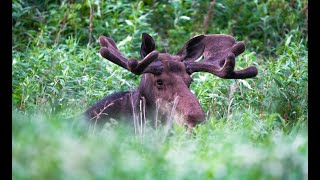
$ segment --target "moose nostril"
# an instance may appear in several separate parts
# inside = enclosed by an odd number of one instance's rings
[[[157,84],[159,85],[163,85],[163,81],[161,80],[157,80]]]
[[[193,124],[197,124],[203,122],[205,120],[205,116],[204,113],[199,113],[195,114],[188,114],[186,117],[187,122]]]

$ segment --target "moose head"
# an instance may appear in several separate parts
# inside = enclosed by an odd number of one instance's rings
[[[103,36],[99,36],[99,41],[102,47],[100,51],[101,56],[118,65],[136,75],[143,75],[139,85],[133,92],[123,92],[112,94],[99,101],[85,112],[86,116],[93,122],[104,122],[110,118],[131,120],[142,116],[146,119],[154,120],[156,125],[157,120],[164,120],[173,115],[177,118],[179,123],[184,124],[191,128],[205,120],[205,115],[197,98],[189,89],[192,82],[191,74],[197,72],[208,72],[225,79],[242,79],[255,77],[258,73],[257,68],[253,66],[240,70],[235,70],[235,57],[244,52],[245,46],[243,42],[236,42],[232,36],[220,34],[199,35],[191,38],[179,52],[175,55],[164,53],[159,53],[155,50],[156,46],[154,40],[149,34],[142,33],[142,42],[140,51],[141,61],[134,59],[128,59],[121,53],[113,39]],[[195,61],[203,56],[203,61]]]

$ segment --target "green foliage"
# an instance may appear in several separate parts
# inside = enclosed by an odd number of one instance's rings
[[[195,129],[194,134],[189,134],[175,126],[171,131],[171,135],[166,134],[160,129],[152,129],[147,126],[145,136],[136,136],[130,127],[114,124],[108,126],[101,131],[88,131],[84,126],[80,126],[81,119],[70,120],[60,119],[57,115],[35,114],[22,114],[14,111],[13,118],[13,139],[12,143],[13,151],[12,166],[13,170],[12,179],[23,179],[27,178],[38,179],[54,178],[59,179],[101,179],[214,179],[237,179],[241,178],[248,179],[308,179],[308,166],[306,161],[308,153],[307,125],[303,122],[298,122],[288,131],[284,133],[285,124],[282,123],[282,118],[271,113],[264,118],[259,118],[254,111],[250,110],[234,113],[235,118],[226,121],[212,118]]]
[[[308,103],[308,36],[306,26],[307,0],[287,1],[282,0],[248,1],[216,0],[214,6],[213,13],[205,33],[204,17],[209,13],[210,1],[153,1],[149,0],[139,1],[92,0],[80,1],[31,1],[13,0],[12,5],[12,31],[13,37],[12,58],[12,97],[13,117],[12,140],[13,154],[12,159],[13,179],[89,179],[93,177],[100,179],[211,179],[307,179],[308,173],[307,167],[308,145],[307,137]],[[207,121],[196,127],[192,135],[187,133],[182,127],[174,126],[169,135],[164,131],[147,127],[145,137],[137,136],[130,128],[117,124],[108,124],[100,131],[93,132],[82,126],[81,118],[67,119],[82,112],[96,101],[113,92],[132,90],[138,85],[140,78],[101,57],[99,53],[100,46],[96,40],[102,35],[112,37],[126,57],[139,58],[141,35],[144,31],[150,34],[156,39],[157,50],[175,54],[192,35],[207,33],[220,33],[233,35],[237,41],[244,41],[248,49],[236,59],[236,69],[242,69],[254,64],[260,73],[253,79],[234,80],[222,79],[208,73],[196,73],[192,75],[194,81],[190,88],[197,96],[207,116]]]
[[[300,38],[305,38],[307,29],[306,20],[306,10],[307,2],[306,0],[290,1],[281,0],[255,1],[237,1],[228,0],[224,1],[217,1],[215,15],[212,25],[210,30],[216,33],[226,28],[228,34],[232,34],[247,43],[250,50],[266,54],[266,55],[273,54],[271,50],[277,49],[287,35],[290,35],[292,30],[298,29]]]

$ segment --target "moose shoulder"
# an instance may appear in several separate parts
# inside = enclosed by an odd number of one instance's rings
[[[191,38],[185,45],[176,55],[172,55],[165,53],[158,53],[153,39],[150,35],[143,33],[140,53],[142,60],[128,59],[120,52],[115,43],[111,38],[103,36],[99,37],[99,41],[101,45],[100,54],[105,58],[137,75],[143,74],[139,85],[133,92],[123,92],[112,94],[99,101],[87,110],[85,114],[91,122],[103,123],[112,118],[117,119],[125,119],[134,121],[137,117],[142,116],[143,109],[143,119],[156,120],[165,120],[173,115],[179,119],[181,124],[185,124],[191,128],[205,120],[205,115],[197,98],[189,89],[192,81],[191,74],[197,72],[208,72],[225,79],[238,79],[251,78],[256,76],[258,72],[256,67],[252,66],[241,70],[234,70],[235,64],[235,57],[244,52],[245,46],[243,42],[236,42],[232,36],[219,34],[201,35]],[[203,55],[203,60],[196,62],[195,61]]]

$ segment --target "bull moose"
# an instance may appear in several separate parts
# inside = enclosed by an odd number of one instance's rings
[[[118,65],[136,75],[142,75],[139,86],[134,90],[130,92],[120,92],[109,95],[97,102],[84,113],[91,122],[102,123],[112,119],[125,119],[133,122],[137,119],[150,120],[154,120],[154,125],[171,117],[176,117],[178,122],[192,128],[205,119],[205,114],[197,98],[189,89],[192,82],[191,74],[197,72],[206,72],[211,73],[221,78],[230,79],[242,79],[255,77],[258,73],[257,68],[253,66],[240,70],[234,70],[235,64],[235,57],[244,52],[245,46],[243,42],[236,42],[232,36],[221,34],[209,34],[196,36],[187,41],[184,47],[175,55],[164,53],[158,53],[155,49],[156,47],[154,39],[148,33],[142,33],[142,42],[140,51],[141,61],[134,59],[127,59],[118,49],[114,40],[108,37],[102,36],[99,37],[99,42],[101,46],[100,52],[101,56]],[[199,59],[203,54],[203,60],[195,61]]]

